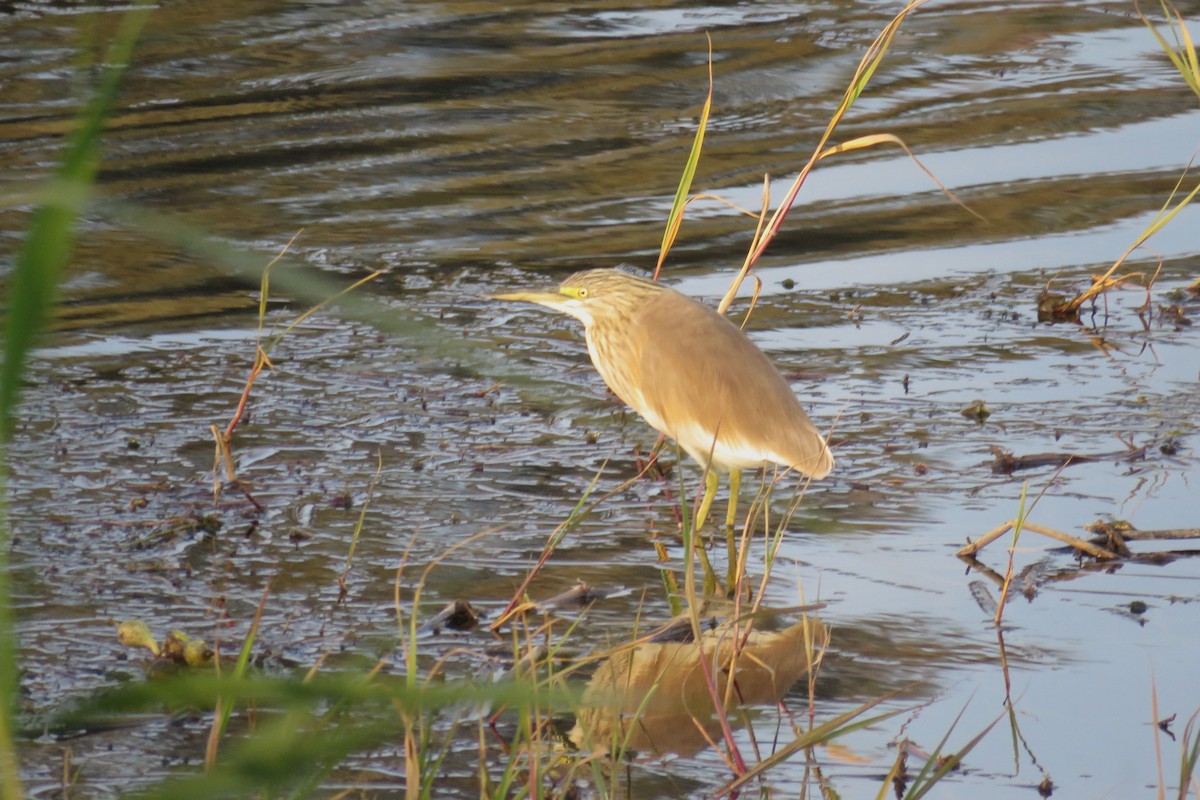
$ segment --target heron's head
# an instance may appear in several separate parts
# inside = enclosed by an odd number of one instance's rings
[[[496,299],[531,302],[573,316],[589,328],[594,324],[609,325],[631,317],[646,300],[665,290],[661,285],[616,269],[595,269],[575,273],[568,278],[554,291],[522,291],[496,295]]]

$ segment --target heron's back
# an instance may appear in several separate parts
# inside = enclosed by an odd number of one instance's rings
[[[733,323],[706,306],[675,291],[663,291],[648,299],[629,320],[621,375],[615,375],[592,357],[609,386],[657,429],[676,440],[700,464],[708,463],[710,450],[713,463],[720,469],[756,467],[770,462],[793,468],[819,479],[832,470],[833,458],[820,432],[816,430],[785,380],[761,351]]]

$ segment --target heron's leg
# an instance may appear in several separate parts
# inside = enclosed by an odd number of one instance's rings
[[[706,597],[716,595],[718,590],[718,586],[716,574],[712,567],[707,555],[706,548],[702,540],[696,539],[694,546],[700,560],[704,574],[703,583],[703,592]]]
[[[730,592],[734,589],[738,565],[738,556],[735,533],[736,516],[741,474],[739,469],[731,468],[729,475],[730,492],[725,531],[727,542],[728,565],[727,588]]]
[[[728,510],[726,521],[726,527],[731,530],[735,527],[737,519],[737,507],[739,496],[741,477],[741,471],[736,468],[732,468],[729,474],[730,493]]]
[[[696,515],[694,527],[696,531],[700,530],[706,521],[714,499],[718,486],[718,476],[714,469],[709,469],[706,473],[706,486],[699,510]]]
[[[715,594],[717,587],[717,579],[709,561],[704,543],[700,535],[701,530],[711,508],[718,485],[718,476],[715,470],[709,469],[706,472],[706,486],[699,510],[695,516],[692,533],[695,547],[699,555],[704,572],[704,590],[706,595]]]

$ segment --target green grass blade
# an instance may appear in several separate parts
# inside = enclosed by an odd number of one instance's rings
[[[1199,710],[1188,720],[1181,742],[1181,753],[1178,792],[1178,800],[1186,800],[1189,788],[1193,782],[1193,778],[1200,756],[1200,729],[1197,729],[1197,721],[1200,716]]]
[[[0,421],[6,438],[11,426],[25,364],[31,347],[46,321],[57,292],[58,278],[69,257],[73,243],[74,223],[88,197],[97,171],[101,136],[105,122],[112,109],[120,83],[137,38],[150,10],[143,6],[127,13],[106,57],[106,64],[95,93],[86,105],[69,140],[66,154],[55,176],[43,194],[42,204],[34,213],[11,278],[4,346],[4,360],[0,376]]]
[[[150,10],[143,4],[126,14],[108,52],[97,88],[80,115],[77,126],[69,138],[64,159],[40,198],[10,277],[2,363],[0,367],[0,491],[7,497],[4,445],[10,436],[28,356],[46,322],[57,293],[59,278],[72,250],[74,225],[88,197],[97,171],[101,133],[113,106],[124,71]],[[7,514],[0,518],[0,797],[11,800],[23,797],[12,727],[18,684],[16,640],[8,580]]]
[[[1140,18],[1154,36],[1165,53],[1179,72],[1189,87],[1200,98],[1200,60],[1182,16],[1176,7],[1167,0],[1161,0],[1160,4],[1169,29],[1173,35],[1174,45],[1167,40],[1141,10],[1140,4],[1135,1],[1135,8]]]
[[[906,708],[896,709],[863,719],[857,719],[871,709],[895,697],[896,691],[866,702],[823,723],[802,734],[761,761],[747,772],[719,788],[715,796],[731,795],[742,787],[802,750],[815,745],[824,743],[849,733],[884,721],[911,710]]]
[[[967,755],[985,738],[1004,715],[1000,715],[970,740],[957,752],[945,757],[941,754],[952,732],[961,719],[963,711],[958,716],[912,783],[903,800],[920,800],[944,777],[952,771],[959,768]]]
[[[712,38],[708,37],[708,68],[709,84],[707,96],[701,112],[693,144],[677,189],[664,233],[654,276],[656,280],[667,255],[676,238],[682,222],[682,218],[703,146],[707,124],[711,110],[713,93]]]

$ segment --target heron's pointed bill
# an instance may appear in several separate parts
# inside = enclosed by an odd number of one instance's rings
[[[545,291],[520,291],[493,295],[493,299],[511,301],[520,301],[533,303],[559,311],[563,311],[566,303],[574,298],[556,291],[551,292]]]

